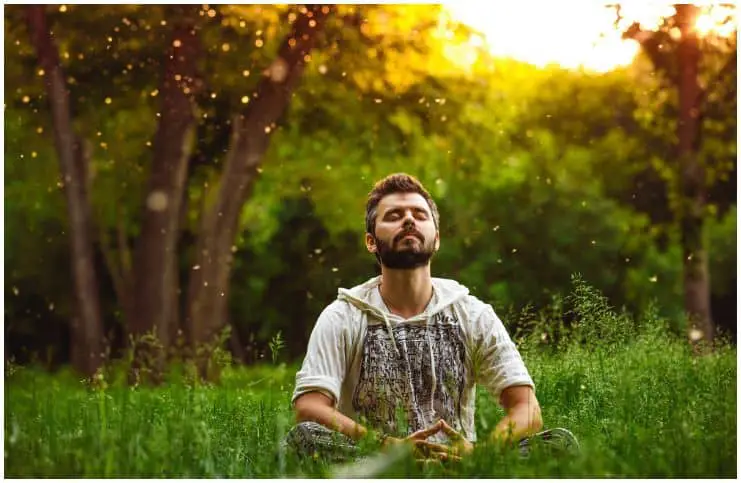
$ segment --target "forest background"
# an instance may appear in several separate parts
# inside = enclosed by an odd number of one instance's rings
[[[442,6],[341,5],[297,6],[260,5],[114,6],[53,5],[44,7],[5,7],[5,365],[34,363],[50,369],[69,364],[86,375],[130,352],[135,366],[151,369],[189,352],[204,372],[217,351],[247,365],[279,355],[282,361],[300,361],[316,317],[335,297],[337,288],[352,286],[378,273],[375,260],[363,247],[364,200],[376,179],[401,171],[417,176],[435,197],[441,212],[441,249],[433,261],[433,275],[457,279],[497,310],[512,333],[528,334],[539,312],[565,307],[549,331],[572,321],[566,303],[574,275],[605,294],[611,305],[637,314],[655,306],[674,332],[694,341],[736,337],[736,147],[737,129],[735,8],[727,6],[676,8],[651,27],[637,23],[613,7],[618,31],[641,46],[633,62],[598,72],[552,65],[539,66],[493,55],[478,32],[451,17]],[[697,19],[713,10],[719,26],[701,31]],[[532,43],[548,42],[531,31]]]

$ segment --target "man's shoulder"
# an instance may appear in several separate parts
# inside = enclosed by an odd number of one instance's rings
[[[473,294],[469,293],[462,298],[460,302],[464,307],[470,318],[474,319],[481,315],[487,308],[491,307],[491,305],[483,301]]]
[[[336,299],[325,307],[318,318],[323,318],[328,319],[336,323],[350,323],[355,318],[355,312],[359,310],[352,304],[345,300]]]

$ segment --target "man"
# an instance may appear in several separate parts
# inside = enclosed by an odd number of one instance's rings
[[[425,456],[448,460],[471,451],[477,438],[474,421],[476,383],[484,385],[506,410],[506,414],[488,437],[496,441],[518,441],[539,431],[542,426],[541,411],[534,392],[534,384],[515,346],[491,306],[470,295],[466,288],[455,281],[431,277],[430,260],[440,246],[439,215],[436,205],[419,181],[407,174],[394,174],[379,181],[367,197],[365,247],[375,255],[381,266],[381,275],[349,290],[339,289],[338,298],[321,313],[311,335],[305,360],[297,376],[292,400],[299,424],[290,431],[287,441],[309,453],[339,446],[350,449],[370,431],[382,437],[384,446],[409,441]]]

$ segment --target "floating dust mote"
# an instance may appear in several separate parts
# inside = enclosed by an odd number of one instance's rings
[[[155,211],[163,211],[167,208],[168,202],[167,196],[164,192],[156,190],[149,194],[146,201],[147,206],[150,210]]]

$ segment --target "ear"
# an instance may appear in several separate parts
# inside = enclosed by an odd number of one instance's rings
[[[371,253],[376,253],[377,249],[376,240],[374,236],[369,233],[366,233],[365,237],[365,241],[367,250]]]
[[[440,231],[436,232],[435,239],[434,250],[437,251],[439,250],[440,246],[440,239],[439,232]]]

